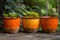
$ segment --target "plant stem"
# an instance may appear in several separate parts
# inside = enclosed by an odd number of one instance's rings
[[[57,0],[57,11],[59,14],[59,8],[60,10],[59,6],[60,6],[59,4],[60,0]]]
[[[48,6],[49,0],[46,0],[46,9],[47,11],[46,16],[48,16]]]

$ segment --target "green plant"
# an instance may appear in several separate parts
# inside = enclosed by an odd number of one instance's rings
[[[58,13],[55,11],[55,12],[53,12],[53,9],[56,9],[58,3],[57,3],[57,0],[24,0],[25,5],[28,5],[30,8],[31,9],[40,13],[40,15],[50,15],[50,16],[58,16]],[[48,1],[48,3],[47,2]],[[34,7],[34,6],[36,6]],[[38,8],[37,7],[38,7]],[[37,8],[37,9],[36,8]]]
[[[2,13],[5,13],[3,14],[4,17],[13,17],[13,18],[22,15],[22,13],[24,13],[26,10],[24,11],[24,8],[22,7],[22,4],[20,3],[20,0],[4,0],[5,1],[1,0],[2,1],[2,3],[0,2],[1,3],[0,5],[2,7],[0,9],[2,11]],[[2,4],[2,5],[1,5]],[[23,11],[24,11],[24,12]],[[1,12],[0,13],[1,13]]]
[[[4,14],[4,16],[7,16],[7,17],[16,17],[17,16],[17,14],[19,15],[21,15],[26,17],[38,17],[40,15],[37,12],[28,11],[27,9],[24,8],[26,8],[25,5],[20,3],[20,0],[11,0],[11,1],[7,0],[7,4],[5,5],[5,9],[8,11],[7,14]],[[5,11],[4,13],[6,13]],[[12,14],[11,12],[13,12]],[[14,12],[16,12],[15,14]],[[17,13],[17,14],[16,13]],[[19,13],[19,14],[18,13]]]
[[[51,8],[50,10],[48,9],[49,10],[43,9],[41,9],[42,16],[59,16],[59,14],[56,10],[56,8]]]
[[[53,5],[48,1],[46,5],[46,8],[41,8],[41,11],[42,15],[49,16],[59,16],[58,11],[57,13],[57,9],[56,6],[58,6],[54,4],[55,6],[54,8]]]
[[[23,13],[24,17],[31,18],[38,18],[39,16],[40,15],[36,12],[32,12],[34,11],[31,12]]]
[[[3,17],[8,18],[15,18],[19,16],[18,13],[13,12],[9,12],[11,13],[5,14],[7,13],[3,14]]]
[[[27,5],[32,6],[38,4],[36,5],[40,6],[40,8],[46,7],[46,1],[48,0],[24,0],[24,3]],[[53,7],[56,7],[57,3],[57,0],[49,0],[49,3],[51,3]]]

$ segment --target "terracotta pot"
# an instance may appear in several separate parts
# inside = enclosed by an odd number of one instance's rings
[[[37,32],[38,29],[40,24],[39,21],[40,23],[40,19],[38,18],[22,18],[22,24],[24,31],[29,33],[33,33]]]
[[[41,24],[43,32],[47,32],[48,33],[52,32],[56,32],[58,25],[58,17],[51,17],[47,16],[45,17],[41,17]]]
[[[20,18],[18,17],[16,18],[3,18],[3,26],[6,32],[11,33],[17,33],[19,31],[20,27]]]

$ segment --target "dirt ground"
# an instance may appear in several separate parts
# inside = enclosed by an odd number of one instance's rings
[[[39,33],[26,33],[20,32],[16,34],[14,34],[2,33],[0,33],[0,40],[60,40],[60,32],[52,33],[49,34],[45,33],[37,32]]]

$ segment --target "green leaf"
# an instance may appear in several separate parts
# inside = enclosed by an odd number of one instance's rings
[[[39,17],[39,14],[36,12],[32,12],[34,11],[25,13],[24,12],[24,16],[27,17]],[[26,15],[25,16],[25,14],[26,14]]]
[[[46,4],[48,5],[48,10],[51,10],[52,9],[52,5],[50,3]]]
[[[8,14],[3,14],[4,17],[8,17]]]
[[[9,17],[17,17],[17,14],[19,13],[11,12],[9,13]]]
[[[43,15],[47,13],[47,10],[45,9],[41,9],[41,12]]]

